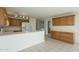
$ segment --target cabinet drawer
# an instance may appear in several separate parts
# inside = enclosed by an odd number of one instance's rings
[[[73,33],[63,32],[61,32],[60,34],[61,38],[62,36],[66,37],[70,37],[70,39],[73,35]]]
[[[53,36],[58,36],[59,34],[59,32],[52,31],[51,34]]]
[[[61,32],[60,36],[60,40],[62,40],[68,42],[73,43],[73,33]]]
[[[55,35],[52,35],[53,40],[54,39],[58,39],[59,38]]]
[[[59,32],[53,31],[51,33],[51,37],[54,39],[59,39]]]
[[[63,41],[70,43],[74,43],[73,37],[73,33],[65,32],[53,31],[51,33],[51,38]]]
[[[71,37],[63,37],[63,41],[71,43],[73,43],[73,38]]]

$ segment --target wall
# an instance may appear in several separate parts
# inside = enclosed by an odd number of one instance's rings
[[[8,26],[4,28],[4,31],[12,31],[17,30],[21,30],[21,26]]]
[[[54,26],[50,29],[52,30],[57,31],[69,32],[75,32],[75,26]]]
[[[12,52],[19,51],[25,48],[27,48],[40,43],[44,41],[44,31],[38,31],[36,32],[22,33],[18,33],[5,35],[0,36],[0,52]]]
[[[35,18],[31,18],[31,16],[29,20],[32,27],[32,31],[36,31],[36,19]]]
[[[48,33],[48,19],[45,19],[44,21],[44,25],[45,35],[49,34]]]
[[[75,40],[78,44],[79,42],[79,13],[76,13],[75,18],[75,39],[77,40]]]

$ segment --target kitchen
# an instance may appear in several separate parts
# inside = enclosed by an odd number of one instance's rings
[[[11,14],[7,13],[7,12],[6,8],[0,7],[0,51],[9,51],[7,52],[12,51],[20,51],[22,49],[35,45],[40,43],[44,41],[44,31],[43,30],[41,31],[37,31],[36,28],[36,19],[28,16],[21,15]]]
[[[1,18],[0,23],[1,33],[2,31],[7,32],[11,31],[16,32],[21,32],[22,31],[21,26],[22,28],[22,23],[25,23],[23,22],[28,23],[29,23],[29,17],[27,15],[27,17],[20,15],[8,15],[5,8],[0,8],[0,17],[1,15],[0,20]],[[5,29],[4,30],[4,28],[5,28]],[[7,28],[8,28],[8,29],[7,30]]]

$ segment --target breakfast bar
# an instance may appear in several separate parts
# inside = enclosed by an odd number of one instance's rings
[[[0,52],[4,51],[6,52],[10,52],[13,51],[11,52],[19,51],[25,48],[27,48],[40,43],[44,41],[44,31],[36,31],[34,32],[8,32],[0,33]]]

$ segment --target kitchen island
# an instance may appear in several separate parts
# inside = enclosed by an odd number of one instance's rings
[[[44,36],[45,38],[44,33],[44,31],[36,31],[34,32],[0,32],[0,52],[14,52],[19,51],[25,48],[27,48],[40,43],[44,41]]]

